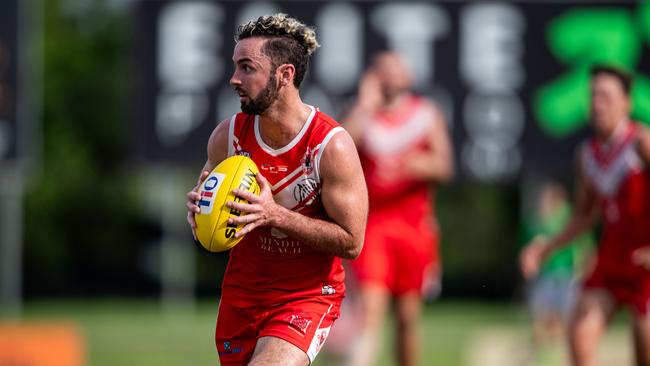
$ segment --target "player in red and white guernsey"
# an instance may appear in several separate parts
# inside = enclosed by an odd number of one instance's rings
[[[339,311],[345,292],[342,258],[354,259],[361,252],[367,212],[367,190],[357,152],[352,139],[332,118],[301,101],[298,89],[306,71],[310,55],[318,46],[313,29],[281,13],[242,24],[238,29],[234,54],[235,71],[230,82],[240,96],[242,111],[216,127],[208,142],[208,156],[201,179],[227,156],[248,155],[261,170],[257,178],[262,189],[259,197],[237,189],[234,193],[251,204],[228,202],[228,206],[244,213],[230,223],[246,225],[236,235],[245,237],[231,251],[223,284],[215,337],[221,365],[309,365],[323,344]],[[188,222],[195,229],[194,214],[198,212],[196,189],[188,193]]]
[[[540,240],[525,249],[521,256],[522,271],[527,278],[536,274],[543,259],[556,249],[563,246],[600,219],[604,226],[593,271],[586,277],[581,294],[570,324],[570,345],[573,365],[595,365],[597,345],[610,319],[618,307],[626,307],[631,311],[636,365],[650,365],[650,133],[646,127],[629,119],[631,77],[623,71],[607,66],[597,66],[592,69],[591,98],[591,113],[594,136],[583,144],[578,151],[578,165],[577,206],[572,219],[561,233],[554,237]]]
[[[425,98],[413,94],[410,89],[413,80],[405,63],[395,52],[382,52],[376,56],[361,81],[356,102],[341,120],[353,138],[359,150],[369,192],[370,207],[364,249],[359,258],[351,263],[359,286],[360,320],[360,333],[348,363],[356,366],[373,365],[380,341],[379,336],[391,299],[395,297],[397,328],[396,346],[399,365],[416,365],[419,352],[419,326],[423,291],[437,291],[440,268],[438,253],[438,230],[433,207],[434,186],[449,180],[453,172],[452,152],[444,117],[435,105]]]

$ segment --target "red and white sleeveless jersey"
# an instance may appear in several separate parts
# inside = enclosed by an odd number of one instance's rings
[[[387,209],[401,211],[400,206],[407,210],[399,214],[417,211],[421,213],[431,206],[432,194],[428,182],[409,178],[403,173],[404,162],[413,154],[430,149],[428,136],[432,122],[435,118],[433,106],[422,97],[414,96],[409,96],[397,109],[379,112],[367,126],[360,148],[360,157],[368,187],[371,212],[375,209]]]
[[[274,228],[268,227],[258,227],[248,234],[232,249],[222,288],[222,300],[241,307],[267,306],[306,296],[325,295],[342,298],[344,294],[344,272],[340,258],[314,249]],[[336,121],[312,107],[312,112],[296,137],[282,149],[272,149],[261,138],[259,117],[242,113],[237,114],[230,119],[228,156],[245,155],[251,158],[271,185],[274,198],[278,204],[312,218],[327,219],[327,215],[321,201],[320,161],[324,150],[333,136],[343,130]]]
[[[581,158],[584,174],[587,181],[599,196],[604,222],[603,232],[599,249],[599,264],[614,267],[616,271],[635,272],[635,267],[632,263],[632,252],[640,247],[650,245],[650,173],[638,154],[637,147],[640,126],[632,122],[627,122],[619,126],[608,143],[602,144],[593,138],[584,143],[581,149]]]

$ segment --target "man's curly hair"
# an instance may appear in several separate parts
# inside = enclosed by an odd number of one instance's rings
[[[282,13],[262,16],[256,20],[247,22],[239,26],[235,35],[235,41],[237,42],[243,39],[254,37],[258,37],[269,38],[262,47],[262,52],[271,59],[273,73],[281,64],[293,64],[296,70],[294,80],[294,86],[298,89],[308,68],[310,56],[319,46],[314,29],[305,25],[296,19]]]

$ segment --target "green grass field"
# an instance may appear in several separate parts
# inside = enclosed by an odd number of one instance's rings
[[[24,310],[23,321],[30,323],[68,322],[74,324],[84,335],[86,342],[88,365],[97,366],[134,365],[144,366],[189,365],[219,365],[213,343],[213,336],[217,306],[216,301],[202,301],[192,308],[180,308],[164,311],[156,301],[117,301],[53,301],[28,303]],[[483,365],[525,365],[530,339],[527,319],[523,307],[506,304],[443,301],[426,306],[423,324],[424,343],[422,365]],[[627,340],[623,322],[617,322],[613,331],[609,332],[601,350],[603,365],[629,364]],[[380,365],[393,365],[392,350],[390,346],[391,334],[387,327],[384,338],[385,344],[379,353]],[[318,366],[339,365],[339,360],[335,355],[322,352],[314,364]],[[555,355],[549,356],[551,360],[537,363],[548,365],[563,365],[562,356]]]

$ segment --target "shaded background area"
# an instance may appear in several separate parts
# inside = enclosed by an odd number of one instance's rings
[[[228,255],[207,253],[194,243],[185,222],[184,193],[191,188],[204,161],[206,140],[215,124],[238,110],[238,102],[227,81],[231,71],[232,34],[238,23],[264,13],[284,11],[316,27],[323,47],[317,51],[303,88],[304,99],[336,117],[354,93],[359,76],[374,51],[391,46],[402,52],[418,76],[417,91],[436,99],[449,119],[455,150],[457,176],[454,183],[438,190],[437,211],[442,231],[443,301],[473,301],[467,312],[481,313],[489,304],[520,301],[522,281],[515,265],[522,239],[521,222],[541,181],[555,178],[571,188],[574,147],[586,135],[587,107],[587,68],[595,62],[609,61],[639,71],[633,96],[636,118],[650,122],[650,24],[650,2],[549,3],[389,2],[380,1],[336,2],[312,1],[240,2],[89,0],[63,0],[33,1],[1,0],[0,21],[0,244],[1,314],[18,318],[24,308],[28,318],[44,316],[50,299],[79,299],[69,309],[81,309],[109,298],[123,298],[174,312],[197,311],[202,322],[210,323]],[[447,316],[430,306],[433,327]],[[520,318],[505,320],[500,312],[495,323],[523,324]],[[212,324],[203,324],[206,342],[210,342]],[[77,311],[60,310],[52,315],[66,318]],[[129,313],[129,307],[121,303],[113,308]]]

